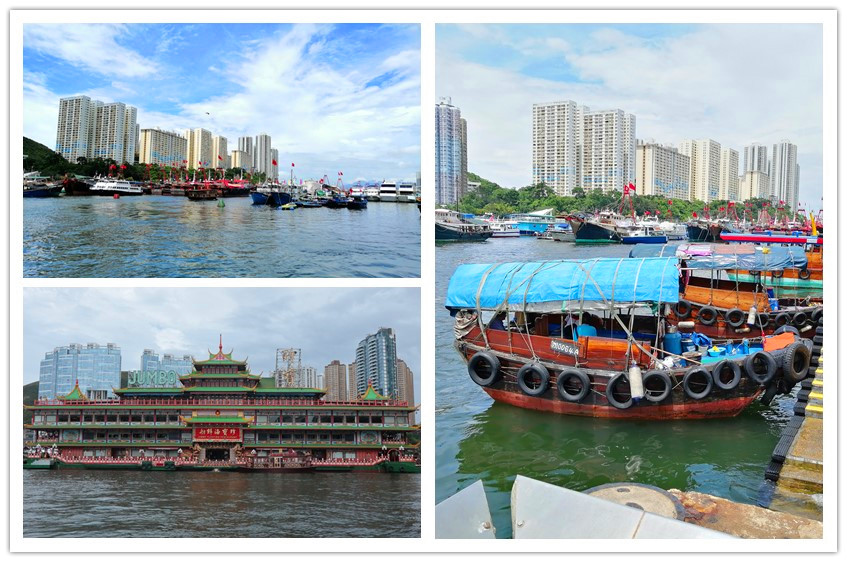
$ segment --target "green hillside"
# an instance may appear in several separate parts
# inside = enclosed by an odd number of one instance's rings
[[[38,381],[24,385],[23,390],[23,401],[25,405],[33,405],[37,397],[38,389]],[[23,424],[29,424],[32,420],[32,412],[28,410],[24,409],[23,416],[24,419]]]

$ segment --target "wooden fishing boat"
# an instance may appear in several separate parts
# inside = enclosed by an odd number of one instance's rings
[[[679,271],[677,258],[566,260],[551,262],[461,265],[451,279],[445,304],[455,318],[456,348],[468,365],[469,377],[495,400],[520,407],[571,415],[649,420],[672,419],[694,419],[735,416],[759,396],[768,403],[778,392],[789,392],[808,372],[812,342],[792,333],[749,339],[738,345],[726,345],[703,354],[682,355],[682,334],[665,320],[664,309],[679,302]]]

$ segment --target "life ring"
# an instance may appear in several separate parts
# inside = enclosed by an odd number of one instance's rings
[[[717,311],[714,307],[710,306],[704,306],[699,309],[697,318],[701,324],[705,326],[709,326],[713,325],[716,321],[718,317]]]
[[[730,391],[736,388],[741,381],[742,373],[741,367],[736,361],[724,360],[718,363],[714,368],[712,372],[713,383],[719,388],[723,390]],[[724,382],[722,376],[728,367],[730,369],[732,377],[728,382]]]
[[[688,301],[684,300],[679,300],[674,306],[674,313],[681,319],[685,319],[689,317],[691,313],[692,309],[691,305]]]
[[[501,377],[500,364],[499,360],[492,352],[480,351],[470,358],[468,365],[468,371],[471,378],[474,382],[481,386],[490,386],[496,382]]]
[[[590,390],[590,381],[588,376],[581,370],[574,368],[566,368],[558,374],[556,382],[557,390],[560,397],[564,400],[577,403],[581,402],[587,395]],[[576,378],[580,385],[580,390],[575,393],[570,392],[566,385],[567,381]]]
[[[774,324],[777,328],[789,324],[790,320],[790,316],[785,312],[780,312],[775,316],[774,320]]]
[[[646,399],[651,402],[656,403],[664,401],[670,394],[672,390],[672,381],[668,374],[662,371],[654,370],[645,374],[642,381]],[[654,380],[658,380],[662,382],[663,388],[658,394],[653,394],[653,391],[648,388],[648,384]]]
[[[745,322],[745,314],[741,309],[737,308],[733,308],[724,313],[724,318],[726,322],[730,327],[734,328],[738,328],[742,326]]]
[[[697,400],[707,397],[711,391],[713,383],[712,377],[708,371],[702,367],[693,367],[683,376],[683,388],[686,394],[691,398]],[[699,392],[694,390],[691,385],[695,377],[702,377],[705,388]]]
[[[606,397],[609,404],[619,409],[627,409],[631,407],[633,403],[632,397],[625,401],[621,401],[615,398],[614,393],[615,388],[621,380],[626,379],[626,373],[618,373],[609,380],[606,387]]]
[[[808,372],[811,358],[811,354],[808,348],[801,342],[796,342],[787,347],[783,355],[782,366],[782,376],[789,384],[792,387],[804,379]]]
[[[761,312],[760,314],[759,312],[757,319],[760,326],[763,327],[767,326],[770,322],[770,315],[766,312]]]
[[[792,319],[792,324],[798,328],[804,326],[808,321],[808,317],[806,313],[801,311],[796,313]]]
[[[783,325],[778,328],[774,331],[773,335],[779,335],[783,333],[789,332],[799,336],[798,329],[793,326],[787,325]]]
[[[549,373],[546,367],[542,365],[534,363],[530,363],[522,366],[518,371],[516,377],[518,385],[523,392],[530,396],[539,396],[543,394],[547,391],[549,384]],[[527,379],[531,375],[539,378],[540,381],[536,387],[531,386]]]
[[[770,353],[763,351],[758,351],[746,357],[744,364],[745,372],[749,377],[762,386],[766,386],[771,382],[775,375],[777,370],[777,364],[775,359]],[[757,362],[764,362],[765,371],[763,373],[757,366]]]
[[[798,277],[803,280],[808,280],[811,276],[811,272],[805,267],[798,272]]]
[[[823,316],[823,307],[816,307],[811,314],[811,319],[814,325],[820,325],[820,321]]]

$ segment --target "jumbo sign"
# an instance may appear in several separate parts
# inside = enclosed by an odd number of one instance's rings
[[[128,381],[127,383],[129,387],[177,387],[178,376],[176,372],[172,370],[170,371],[130,371],[128,375]]]

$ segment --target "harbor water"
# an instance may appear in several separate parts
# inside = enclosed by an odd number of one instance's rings
[[[223,208],[215,201],[191,201],[184,197],[160,196],[125,197],[118,199],[92,196],[37,199],[23,199],[23,274],[28,277],[420,277],[420,214],[415,203],[372,203],[364,210],[318,208],[287,211],[265,206],[254,206],[250,197],[225,198]]]
[[[517,474],[580,491],[606,483],[628,481],[711,494],[741,503],[756,504],[765,470],[784,424],[791,417],[794,398],[785,395],[766,407],[756,401],[737,417],[724,419],[646,422],[575,417],[532,411],[494,402],[468,376],[466,366],[453,346],[453,321],[444,305],[449,278],[459,264],[626,256],[632,247],[619,245],[583,245],[523,238],[490,239],[486,242],[437,244],[436,252],[436,504],[478,480],[483,481],[498,538],[511,537],[510,491]]]
[[[25,537],[251,537],[295,538],[312,537],[420,538],[420,474],[344,473],[328,474],[256,474],[221,472],[167,472],[60,470],[26,470],[24,474],[24,497],[23,528]]]

